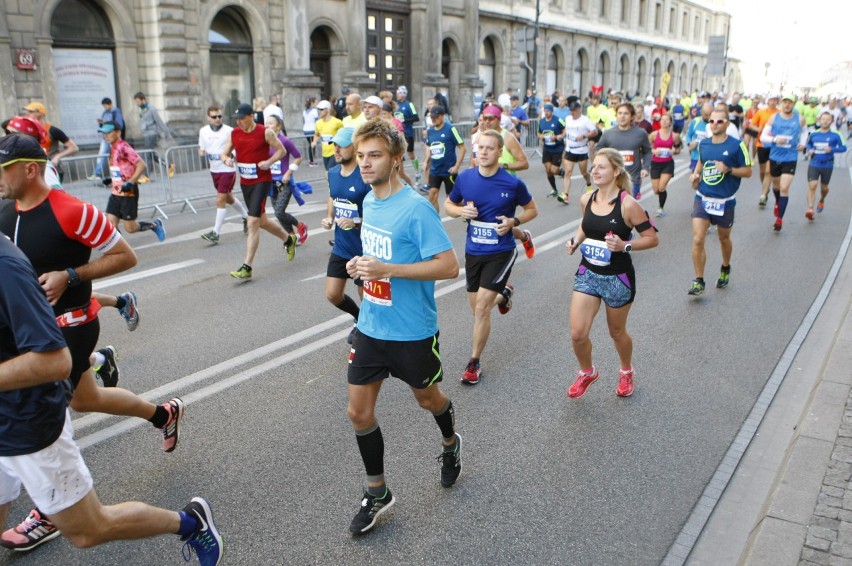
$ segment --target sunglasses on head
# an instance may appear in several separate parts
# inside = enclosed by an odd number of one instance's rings
[[[220,119],[224,116],[221,114],[217,114],[213,115],[207,115],[212,119]]]

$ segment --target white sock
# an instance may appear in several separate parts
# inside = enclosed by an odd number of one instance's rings
[[[94,357],[94,362],[92,365],[94,370],[97,371],[102,367],[106,360],[105,356],[99,352],[95,352],[91,355]]]
[[[235,198],[232,206],[237,209],[240,215],[244,219],[246,219],[248,215],[248,211],[244,205],[240,200]]]
[[[214,229],[217,235],[220,234],[222,225],[224,221],[226,214],[226,208],[217,208],[216,213],[216,218],[215,222]]]

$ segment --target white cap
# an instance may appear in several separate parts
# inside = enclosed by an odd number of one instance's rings
[[[777,92],[770,92],[767,96],[767,100],[773,98],[779,99],[781,98],[781,94]]]
[[[327,100],[322,100],[317,104],[317,108],[321,110],[324,109],[329,109],[332,107],[330,102]]]
[[[384,104],[383,100],[378,97],[378,96],[373,95],[364,99],[364,104],[369,104],[377,106],[381,108]]]

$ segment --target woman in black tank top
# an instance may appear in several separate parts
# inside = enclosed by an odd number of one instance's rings
[[[583,217],[575,235],[565,246],[570,255],[579,249],[583,255],[575,277],[570,310],[572,345],[580,366],[577,379],[568,391],[569,398],[579,398],[600,375],[592,363],[592,346],[589,336],[591,326],[602,302],[606,305],[607,324],[621,363],[617,395],[626,397],[633,393],[632,339],[626,329],[627,318],[637,288],[630,252],[652,248],[658,245],[657,229],[653,225],[639,203],[627,193],[632,184],[620,154],[614,149],[603,149],[598,151],[593,163],[592,179],[597,189],[580,197]],[[640,238],[632,241],[632,233],[635,228]]]

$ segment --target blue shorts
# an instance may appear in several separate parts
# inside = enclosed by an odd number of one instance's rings
[[[576,272],[573,290],[585,294],[601,298],[606,305],[611,308],[619,308],[632,303],[635,297],[635,275],[632,269],[625,273],[614,275],[605,275],[594,272],[585,265],[581,264]]]
[[[693,211],[690,217],[708,220],[711,224],[723,228],[732,228],[734,221],[735,200],[726,201],[724,214],[720,216],[708,214],[705,210],[700,196],[696,195],[693,206]]]

